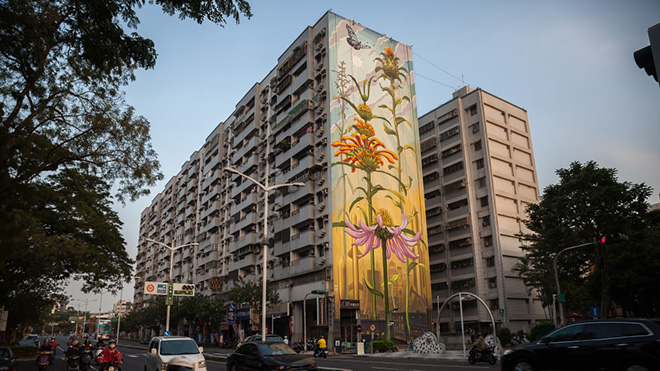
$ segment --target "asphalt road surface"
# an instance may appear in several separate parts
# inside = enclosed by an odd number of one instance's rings
[[[493,366],[483,363],[471,365],[466,361],[422,359],[406,359],[350,356],[345,355],[341,356],[331,356],[326,359],[316,359],[320,370],[334,370],[375,371],[379,370],[388,371],[435,371],[439,370],[456,371],[473,371],[500,370],[499,362]],[[145,351],[122,347],[121,344],[117,347],[124,356],[124,362],[121,367],[122,371],[144,371]],[[64,357],[64,352],[67,338],[58,337],[57,340],[60,346],[56,354],[56,359],[47,371],[67,371],[67,366]],[[35,360],[20,359],[18,363],[17,371],[37,371]],[[206,359],[207,371],[226,371],[225,362]],[[90,370],[98,371],[99,367],[94,364]]]

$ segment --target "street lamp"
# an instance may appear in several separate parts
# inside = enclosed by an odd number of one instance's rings
[[[307,344],[307,334],[306,323],[307,325],[306,318],[306,299],[308,295],[313,295],[311,294],[320,295],[325,295],[328,293],[324,290],[320,290],[316,289],[318,290],[313,290],[309,293],[304,296],[303,305],[303,317],[304,345],[303,345],[306,350]]]
[[[306,184],[300,182],[280,184],[270,186],[268,185],[269,171],[269,162],[266,160],[266,172],[264,184],[263,184],[251,177],[231,167],[225,167],[225,170],[241,176],[249,180],[265,191],[264,211],[264,236],[263,259],[263,278],[262,283],[263,287],[262,294],[262,342],[266,342],[266,311],[267,289],[267,263],[268,241],[268,216],[269,204],[268,200],[269,196],[269,191],[282,187],[295,186],[301,187]],[[267,147],[266,153],[269,152]]]
[[[180,248],[190,246],[196,246],[200,244],[196,243],[190,243],[182,245],[176,246],[173,245],[171,246],[149,238],[146,238],[147,241],[163,246],[170,250],[170,261],[169,278],[168,285],[172,285],[173,257],[174,251]],[[166,321],[166,325],[165,332],[169,331],[170,317],[171,306],[168,301],[167,308]]]
[[[559,253],[554,254],[553,261],[555,280],[556,285],[557,289],[557,299],[559,303],[559,308],[560,320],[563,325],[564,322],[564,317],[562,301],[560,300],[560,296],[561,292],[559,282],[557,264],[557,259],[561,253],[570,250],[591,245],[595,244],[595,242],[589,242],[591,243],[586,243],[565,248],[558,252]],[[556,314],[554,317],[555,327],[558,327]]]
[[[96,301],[96,299],[91,300],[87,299],[84,300],[80,299],[73,299],[79,301],[84,301],[85,303],[85,309],[83,321],[81,329],[81,333],[80,336],[82,337],[83,333],[84,335],[85,326],[87,318],[87,309],[88,303]]]

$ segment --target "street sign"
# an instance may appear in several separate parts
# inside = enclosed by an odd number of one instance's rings
[[[173,305],[173,286],[174,285],[171,284],[167,285],[167,305]]]
[[[176,296],[194,296],[195,294],[195,285],[191,284],[187,284],[175,283],[173,285],[173,295]]]
[[[236,304],[232,303],[228,306],[227,311],[226,320],[228,325],[232,325],[235,324],[236,320]]]
[[[561,303],[565,303],[566,301],[565,295],[564,293],[560,293],[558,296],[558,301]]]
[[[374,333],[376,330],[376,325],[372,323],[369,328],[372,333]]]
[[[589,309],[591,317],[600,317],[600,307],[598,306],[590,306]]]
[[[361,333],[362,329],[362,327],[359,323],[357,326],[357,332],[360,333]]]
[[[504,309],[502,308],[499,309],[500,315],[502,317],[504,317]]]
[[[144,294],[159,295],[167,295],[167,283],[162,282],[149,281],[145,282]]]
[[[171,336],[171,331],[165,331],[163,335],[166,336]]]

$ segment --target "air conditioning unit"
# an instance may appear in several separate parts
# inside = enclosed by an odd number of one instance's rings
[[[326,188],[325,187],[322,191],[322,192],[324,195],[328,195],[328,189]]]
[[[321,229],[319,232],[319,233],[318,237],[321,238],[322,238],[326,235],[326,231],[325,229]]]
[[[322,256],[319,260],[319,264],[321,265],[325,265],[326,261],[326,257],[324,256],[323,258]]]

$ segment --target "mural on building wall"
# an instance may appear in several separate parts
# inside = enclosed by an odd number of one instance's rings
[[[426,328],[426,311],[430,308],[431,296],[424,199],[411,48],[365,28],[359,24],[330,13],[329,23],[329,61],[331,70],[330,91],[332,96],[330,117],[332,146],[331,150],[332,210],[333,230],[332,239],[336,319],[340,316],[339,299],[360,299],[361,319],[381,321],[399,319],[394,326],[395,337],[405,339],[422,333]],[[385,335],[389,337],[389,326],[385,326]]]

